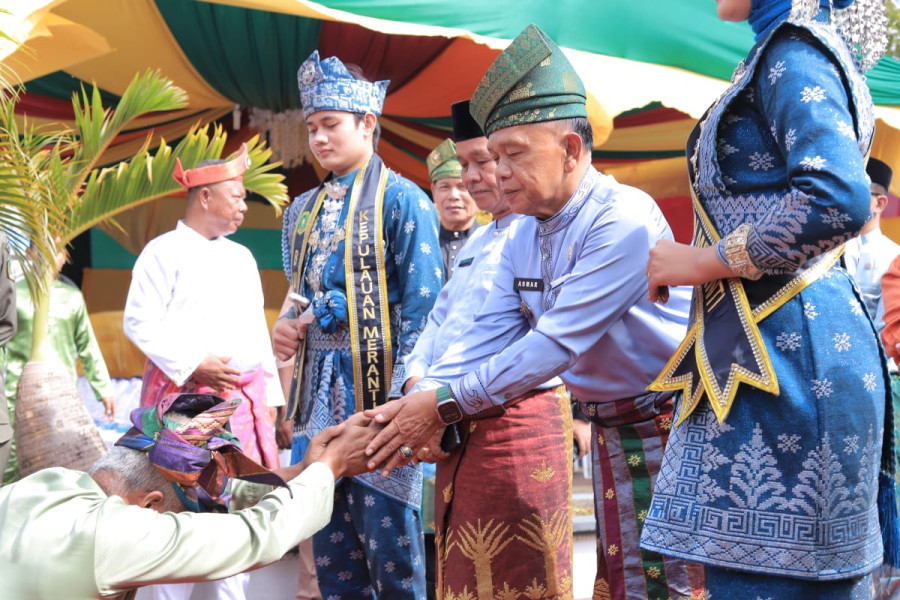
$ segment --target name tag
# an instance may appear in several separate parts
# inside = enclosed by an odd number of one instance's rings
[[[514,281],[514,289],[517,291],[544,291],[544,283],[542,279],[515,278]]]
[[[473,263],[474,257],[470,257],[460,260],[460,261],[457,268],[461,268],[469,266]]]

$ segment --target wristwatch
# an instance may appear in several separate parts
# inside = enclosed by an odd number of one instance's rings
[[[437,404],[436,409],[440,418],[445,425],[450,425],[459,422],[464,416],[459,404],[453,396],[449,386],[443,386],[437,389]]]

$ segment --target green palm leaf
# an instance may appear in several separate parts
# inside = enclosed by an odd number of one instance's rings
[[[50,200],[56,189],[54,175],[60,164],[60,154],[68,149],[68,141],[64,133],[39,131],[31,127],[29,121],[24,118],[21,132],[16,123],[14,112],[19,93],[17,89],[0,91],[0,229],[11,242],[11,248],[23,270],[33,293],[42,293],[45,288],[45,281],[41,274],[41,266],[53,262],[55,247],[50,231],[58,229],[64,221],[64,216]]]
[[[65,200],[71,201],[77,198],[75,194],[81,187],[89,173],[96,167],[103,153],[114,139],[130,123],[142,115],[154,112],[178,110],[187,106],[187,94],[155,70],[134,76],[114,110],[105,108],[102,103],[99,88],[95,85],[89,95],[82,86],[80,95],[76,92],[72,99],[75,116],[75,133],[80,143],[70,163],[68,185],[73,194]]]
[[[227,136],[221,127],[215,127],[210,135],[208,126],[193,129],[173,148],[162,141],[152,154],[145,145],[130,161],[120,163],[114,167],[91,171],[87,178],[79,210],[73,212],[67,225],[66,235],[69,239],[127,209],[177,192],[182,189],[172,176],[177,158],[184,166],[192,166],[207,158],[219,158]],[[267,164],[271,151],[259,143],[258,136],[247,142],[251,165],[244,175],[246,189],[261,195],[277,208],[287,202],[287,192],[282,175],[270,172],[277,164]]]

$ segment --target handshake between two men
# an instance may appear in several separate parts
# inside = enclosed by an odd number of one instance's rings
[[[413,462],[435,462],[449,456],[440,449],[440,441],[445,427],[435,410],[437,392],[430,390],[413,393],[370,410],[354,414],[341,425],[329,428],[313,438],[300,466],[320,460],[329,464],[336,476],[350,476],[379,470],[384,478],[395,468]],[[287,361],[294,357],[306,334],[307,328],[316,318],[310,305],[297,317],[284,315],[277,320],[273,329],[273,348],[279,361]],[[337,460],[338,448],[347,453],[346,464],[328,462]],[[408,382],[403,390],[408,390],[413,382]]]

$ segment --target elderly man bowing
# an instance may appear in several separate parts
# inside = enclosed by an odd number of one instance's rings
[[[661,239],[672,239],[670,228],[652,197],[597,172],[591,165],[592,131],[586,116],[586,95],[581,81],[559,48],[535,26],[528,26],[490,67],[472,97],[470,111],[486,132],[500,187],[513,211],[529,216],[512,224],[491,291],[470,327],[459,338],[467,349],[464,365],[454,353],[452,367],[442,358],[432,364],[420,388],[432,387],[366,413],[389,425],[370,443],[371,467],[385,472],[406,461],[397,449],[402,445],[417,451],[442,426],[505,404],[558,374],[580,403],[582,412],[592,418],[595,498],[598,527],[598,565],[596,587],[606,597],[622,599],[688,596],[703,585],[690,579],[685,563],[639,549],[640,515],[647,509],[672,417],[671,393],[646,393],[647,385],[656,377],[685,333],[690,290],[672,288],[667,305],[649,303],[645,266],[651,248]],[[498,532],[495,551],[503,553],[505,538],[521,532]],[[452,369],[449,385],[437,385],[447,368]],[[543,598],[569,597],[547,594]]]
[[[136,409],[132,414],[133,428],[86,473],[60,468],[44,469],[0,490],[0,577],[4,600],[131,598],[139,586],[170,581],[199,581],[221,578],[279,560],[285,552],[328,522],[332,509],[335,480],[364,470],[364,446],[375,430],[358,420],[332,428],[315,438],[303,463],[273,473],[243,455],[225,425],[240,402],[201,394],[171,394],[155,406]],[[235,514],[219,514],[231,505]],[[244,480],[231,485],[231,478]]]

